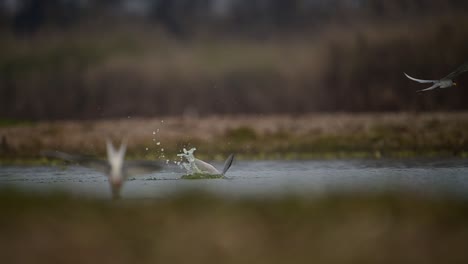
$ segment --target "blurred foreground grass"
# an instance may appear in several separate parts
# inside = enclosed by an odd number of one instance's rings
[[[352,114],[312,114],[300,116],[215,116],[203,118],[194,117],[176,118],[139,118],[93,121],[73,121],[21,123],[0,127],[0,162],[4,164],[9,163],[49,163],[50,161],[40,158],[39,152],[45,149],[100,156],[105,156],[105,138],[109,137],[118,140],[126,137],[129,143],[128,158],[171,159],[184,148],[197,147],[196,156],[201,158],[223,160],[231,153],[236,153],[238,159],[292,159],[333,158],[432,157],[436,156],[455,157],[468,157],[468,112],[459,113],[446,113]]]
[[[3,190],[0,194],[0,206],[2,213],[0,220],[0,258],[3,263],[221,263],[454,263],[467,263],[468,229],[468,203],[464,201],[407,194],[368,195],[362,194],[345,194],[322,197],[280,197],[273,199],[256,199],[228,200],[202,193],[187,193],[156,200],[124,200],[116,202],[97,200],[83,200],[61,195],[39,196]]]

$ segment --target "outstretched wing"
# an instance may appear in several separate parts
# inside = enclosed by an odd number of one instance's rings
[[[41,151],[41,155],[48,158],[58,159],[77,164],[83,166],[92,168],[103,173],[107,174],[110,168],[108,162],[84,156],[70,154],[58,151],[44,150],[46,151]]]
[[[40,152],[41,156],[52,159],[58,159],[69,162],[77,162],[78,158],[78,156],[73,155],[66,153],[58,151],[50,150],[44,150]]]
[[[435,83],[439,81],[437,80],[427,80],[419,79],[412,77],[405,73],[404,74],[408,79],[421,83]]]
[[[468,62],[465,63],[457,68],[457,69],[442,79],[452,80],[459,76],[461,74],[468,71]]]
[[[434,85],[430,87],[425,89],[419,90],[416,92],[422,92],[432,90],[439,87],[439,83],[435,83]]]
[[[222,175],[226,175],[225,174],[229,169],[233,163],[235,155],[234,154],[230,154],[228,158],[226,160],[224,164],[224,169],[223,167]]]
[[[123,170],[125,171],[124,175],[129,176],[135,176],[144,174],[148,174],[153,172],[162,170],[164,166],[162,162],[157,161],[135,160],[125,161]]]

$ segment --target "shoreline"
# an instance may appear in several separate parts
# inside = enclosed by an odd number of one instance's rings
[[[454,113],[416,113],[312,114],[300,116],[275,115],[255,116],[170,117],[166,118],[138,118],[88,121],[64,121],[25,123],[0,127],[0,164],[41,163],[47,164],[40,155],[41,150],[52,150],[103,157],[105,156],[104,142],[105,138],[112,138],[117,144],[123,137],[128,140],[128,159],[173,159],[182,148],[197,147],[195,155],[203,159],[222,160],[231,153],[236,153],[238,158],[259,160],[272,159],[289,159],[387,158],[428,157],[468,157],[468,111]]]

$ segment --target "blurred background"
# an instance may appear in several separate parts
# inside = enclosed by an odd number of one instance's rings
[[[4,263],[252,263],[456,263],[467,263],[468,233],[468,73],[459,77],[457,87],[417,94],[416,90],[428,87],[407,79],[402,72],[424,79],[440,79],[468,60],[468,0],[31,0],[0,0],[0,260]],[[160,172],[129,180],[123,190],[124,200],[111,203],[106,177],[97,172],[42,157],[45,149],[106,158],[105,138],[112,138],[117,145],[125,138],[129,139],[127,159],[176,161],[182,149],[197,147],[196,157],[221,165],[229,154],[236,153],[236,160],[226,180],[178,181],[182,175]],[[187,192],[190,188],[207,187],[200,192]],[[221,195],[202,192],[216,189]],[[257,196],[243,196],[250,191]]]
[[[468,75],[460,78],[458,87],[448,90],[419,94],[414,91],[423,87],[404,78],[403,71],[420,78],[440,79],[468,59],[468,2],[463,0],[405,0],[391,1],[369,0],[128,0],[1,0],[0,5],[0,118],[35,120],[124,118],[135,117],[228,114],[299,114],[313,112],[452,111],[468,109]]]

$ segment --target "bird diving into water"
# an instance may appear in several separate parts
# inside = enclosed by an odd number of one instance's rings
[[[186,169],[189,173],[197,173],[213,175],[220,175],[224,177],[226,173],[229,169],[233,163],[235,155],[231,153],[225,161],[222,172],[220,171],[210,164],[202,160],[195,158],[194,154],[193,154],[196,149],[197,148],[193,148],[187,151],[184,147],[183,153],[176,155],[184,159],[189,163],[181,163]]]
[[[123,183],[129,176],[149,173],[161,170],[163,166],[161,162],[153,161],[139,161],[135,160],[129,161],[125,161],[126,145],[125,141],[120,145],[119,149],[116,149],[110,140],[106,140],[107,160],[100,160],[82,156],[78,156],[56,151],[43,151],[42,154],[47,157],[56,158],[88,167],[93,168],[104,173],[107,177],[111,188],[112,196],[115,199],[120,198],[120,193]]]
[[[432,83],[433,85],[427,88],[419,90],[416,92],[420,92],[432,90],[438,88],[448,88],[453,86],[457,86],[457,83],[453,80],[463,73],[468,71],[468,62],[467,62],[457,68],[456,70],[439,80],[429,80],[419,79],[412,77],[405,73],[404,74],[405,76],[411,80],[421,83]]]

